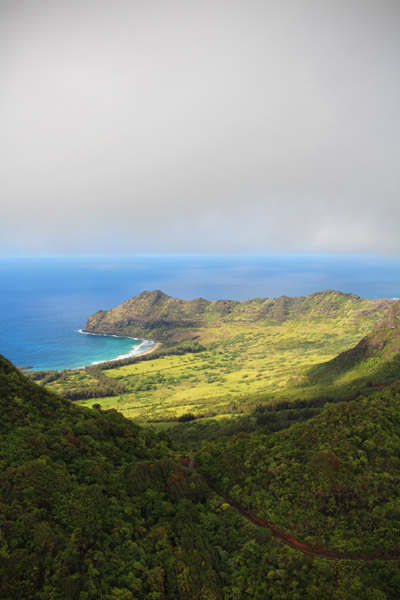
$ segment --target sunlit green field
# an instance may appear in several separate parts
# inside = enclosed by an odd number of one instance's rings
[[[265,393],[271,398],[282,398],[302,381],[304,371],[311,365],[325,361],[356,344],[369,329],[371,323],[340,318],[326,322],[321,319],[312,323],[303,320],[289,321],[279,326],[256,326],[237,331],[237,327],[220,331],[220,341],[214,341],[210,350],[201,353],[167,357],[107,370],[107,376],[123,382],[129,391],[119,396],[81,401],[83,405],[92,406],[94,402],[100,404],[102,408],[116,408],[132,419],[144,423],[156,420],[175,419],[187,413],[208,415],[223,414],[225,406],[234,400],[245,403],[247,397]]]

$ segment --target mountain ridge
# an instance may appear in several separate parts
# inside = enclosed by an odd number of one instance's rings
[[[305,314],[314,319],[322,318],[326,319],[333,318],[343,309],[343,304],[347,304],[347,309],[352,310],[351,319],[362,319],[366,317],[372,317],[382,309],[387,310],[393,301],[384,299],[376,300],[363,299],[354,294],[327,290],[316,292],[307,296],[293,297],[283,296],[274,299],[264,298],[256,298],[244,301],[226,300],[209,301],[202,298],[187,300],[172,297],[158,290],[146,291],[107,311],[101,310],[89,317],[83,330],[87,333],[96,333],[134,337],[150,337],[160,341],[170,341],[175,342],[197,338],[202,330],[223,324],[250,324],[264,321],[270,324],[280,324],[289,319]]]

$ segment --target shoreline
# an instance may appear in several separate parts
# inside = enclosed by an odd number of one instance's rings
[[[153,345],[145,351],[138,354],[132,351],[124,355],[120,355],[115,358],[92,362],[87,365],[86,366],[94,366],[108,362],[112,362],[125,359],[125,358],[138,357],[143,356],[152,352],[159,348],[161,346],[161,342],[155,342],[152,340],[148,340],[140,338],[136,338],[129,336],[118,336],[114,334],[107,334],[86,332],[81,329],[77,332],[87,335],[94,335],[106,337],[111,337],[125,339],[130,339],[141,342],[153,342]],[[64,370],[69,371],[75,371],[84,370],[85,366],[68,367],[54,367],[49,369],[43,368],[36,368],[33,366],[16,366],[20,371],[32,369],[32,372],[41,371],[60,371]]]
[[[85,335],[94,335],[106,337],[111,337],[125,339],[129,339],[141,342],[151,342],[154,344],[145,351],[137,354],[132,347],[131,351],[124,355],[120,355],[115,358],[92,362],[89,366],[93,366],[101,364],[107,362],[112,362],[125,359],[127,358],[143,356],[157,349],[161,344],[160,342],[154,342],[153,340],[149,340],[141,338],[137,338],[130,336],[120,336],[113,334],[100,333],[96,333],[88,332],[81,328],[78,332]],[[83,366],[71,369],[72,370],[80,370],[86,368]],[[139,347],[143,344],[139,344]]]
[[[159,348],[161,345],[161,343],[160,342],[156,342],[155,345],[150,348],[143,353],[136,356],[143,356],[152,352]]]

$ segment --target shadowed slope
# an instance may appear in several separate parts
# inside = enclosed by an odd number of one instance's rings
[[[217,553],[199,527],[199,519],[209,491],[198,475],[184,472],[161,436],[140,429],[114,410],[106,412],[81,408],[30,382],[0,355],[0,598],[23,600],[45,598],[64,600],[92,599],[127,600],[164,597],[169,598],[221,598],[221,584],[216,571]],[[185,569],[190,575],[183,590],[179,589],[179,574]]]
[[[361,387],[366,385],[370,386],[388,384],[400,378],[400,301],[397,301],[387,312],[381,321],[376,324],[372,332],[366,336],[353,348],[341,353],[331,361],[312,367],[307,374],[311,386],[319,383],[340,385],[356,384]]]

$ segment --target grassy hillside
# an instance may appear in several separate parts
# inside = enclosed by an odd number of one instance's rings
[[[226,300],[208,301],[201,298],[190,301],[173,298],[157,290],[153,292],[144,292],[122,304],[108,311],[99,311],[87,320],[84,332],[148,338],[158,341],[177,341],[197,339],[206,342],[225,339],[250,329],[281,325],[287,321],[301,321],[305,324],[318,327],[321,322],[330,323],[332,327],[338,326],[338,320],[360,326],[375,320],[381,310],[389,307],[389,301],[382,300],[374,301],[363,299],[357,296],[328,290],[305,297],[292,298],[285,296],[274,299],[264,299],[258,298],[242,302]]]
[[[360,398],[354,401],[326,407],[321,414],[306,423],[272,435],[263,430],[247,435],[240,435],[207,445],[195,455],[199,471],[207,475],[223,492],[249,511],[265,520],[278,531],[310,548],[342,554],[370,556],[400,555],[400,387],[395,387],[372,399]]]
[[[181,466],[165,436],[141,429],[115,411],[89,410],[57,396],[27,379],[4,358],[0,359],[0,599],[15,600],[238,600],[249,597],[258,600],[300,600],[305,597],[314,600],[396,600],[400,592],[400,575],[397,562],[329,561],[312,557],[278,543],[267,529],[258,529],[232,509],[208,488],[201,476]],[[315,453],[323,441],[315,438]],[[377,489],[385,491],[392,480]],[[387,504],[382,497],[381,508],[387,510]],[[395,452],[393,466],[397,468]],[[397,449],[394,443],[388,449]]]
[[[375,324],[374,329],[359,342],[355,347],[341,353],[331,361],[312,367],[307,373],[302,382],[302,387],[324,386],[327,391],[334,389],[338,392],[354,387],[366,387],[383,386],[400,378],[400,301],[397,301],[386,313],[383,319]]]

